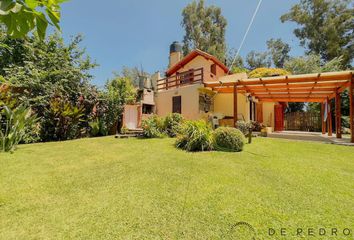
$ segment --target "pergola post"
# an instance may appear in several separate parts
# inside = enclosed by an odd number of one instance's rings
[[[332,116],[331,112],[332,114],[331,102],[328,98],[327,100],[327,107],[328,105],[327,118],[328,132],[328,136],[332,136]]]
[[[335,119],[336,133],[336,137],[338,138],[342,138],[341,125],[341,97],[339,92],[337,90],[335,98]]]
[[[354,143],[354,95],[354,79],[352,74],[349,90],[350,108],[350,121],[351,139],[351,143]]]
[[[321,104],[321,122],[322,130],[322,134],[325,134],[326,132],[326,125],[324,119],[325,106],[323,102]]]
[[[237,111],[238,113],[237,108],[237,85],[236,82],[233,86],[233,115],[234,127],[237,127]]]

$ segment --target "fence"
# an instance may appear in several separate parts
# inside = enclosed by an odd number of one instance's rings
[[[284,120],[284,124],[285,130],[305,131],[316,132],[320,132],[322,128],[321,121],[321,115],[317,113],[307,112],[292,112],[290,113],[285,113]]]

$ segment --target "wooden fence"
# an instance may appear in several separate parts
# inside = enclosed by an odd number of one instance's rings
[[[284,126],[285,130],[304,131],[317,132],[321,132],[322,127],[321,122],[321,115],[317,113],[305,112],[292,112],[290,113],[285,113],[284,120]]]

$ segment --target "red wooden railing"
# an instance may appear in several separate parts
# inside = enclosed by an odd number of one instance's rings
[[[177,74],[157,81],[157,89],[158,91],[171,89],[171,88],[175,88],[181,86],[189,85],[197,83],[203,83],[204,81],[203,77],[204,73],[203,72],[203,68],[197,68],[199,69],[194,69],[183,72]]]

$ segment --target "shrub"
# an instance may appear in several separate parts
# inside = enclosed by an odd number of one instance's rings
[[[283,69],[275,68],[256,68],[248,74],[249,78],[269,77],[274,76],[281,76],[290,75],[290,72],[287,71]]]
[[[99,136],[106,136],[108,134],[108,130],[105,123],[102,119],[98,118],[97,119],[89,123],[90,129],[90,135],[94,137]]]
[[[181,131],[182,125],[184,121],[184,119],[182,115],[177,113],[174,113],[167,115],[164,121],[164,130],[169,137],[176,137]]]
[[[189,151],[208,151],[213,149],[213,141],[212,128],[208,123],[203,120],[199,120],[197,121],[187,121],[183,124],[182,128],[181,133],[178,137],[175,143],[176,147]]]
[[[238,129],[246,136],[248,135],[249,131],[250,128],[254,128],[253,127],[251,122],[240,121],[237,121],[237,129]]]
[[[216,150],[227,151],[237,152],[243,150],[243,148],[245,140],[244,134],[239,130],[234,128],[228,127],[218,127],[214,132],[214,147]]]
[[[33,126],[37,120],[35,116],[31,115],[31,109],[21,105],[13,110],[6,106],[2,106],[0,113],[0,152],[2,151],[6,152],[10,152],[14,151],[17,145],[22,141],[26,134],[26,127]]]
[[[84,114],[84,108],[74,105],[68,100],[58,97],[51,100],[50,104],[44,113],[44,118],[42,124],[42,130],[41,139],[46,141],[53,140],[57,141],[73,139],[80,137],[82,128],[81,128],[80,124],[83,120]]]
[[[142,121],[143,135],[143,136],[147,138],[160,138],[165,136],[164,127],[164,119],[157,116],[158,115],[154,115]]]
[[[251,121],[252,127],[252,131],[255,131],[260,132],[263,127],[264,129],[264,125],[261,123],[257,121]]]

